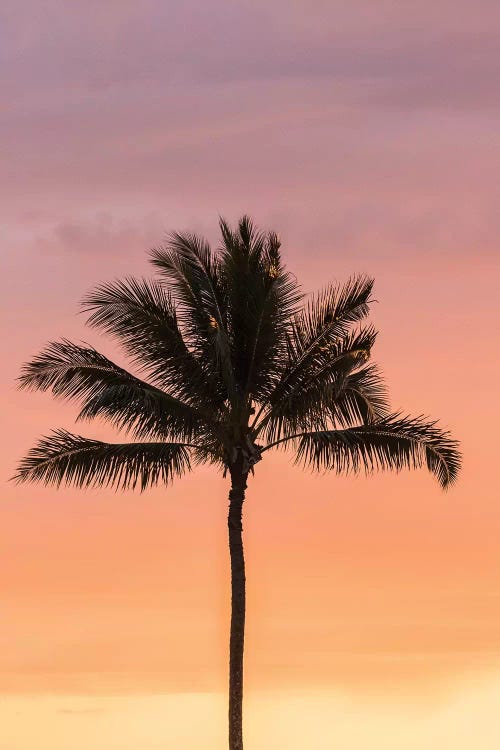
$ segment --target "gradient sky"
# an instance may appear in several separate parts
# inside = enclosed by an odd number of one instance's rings
[[[87,341],[122,361],[109,341],[86,329],[77,302],[95,283],[129,274],[149,274],[146,251],[172,229],[194,229],[215,240],[218,214],[234,220],[244,212],[281,234],[287,262],[308,291],[357,271],[376,276],[373,320],[381,331],[374,354],[386,374],[395,408],[436,416],[463,442],[464,468],[457,487],[444,494],[425,472],[349,480],[300,472],[283,453],[267,458],[250,484],[245,511],[249,611],[246,659],[249,702],[246,717],[249,749],[266,746],[350,750],[425,750],[439,746],[497,748],[500,741],[500,512],[497,471],[500,193],[499,90],[500,5],[497,0],[386,1],[232,2],[87,1],[79,4],[4,1],[0,15],[2,181],[0,186],[4,365],[1,370],[5,443],[0,462],[3,485],[0,518],[2,621],[0,636],[0,716],[8,732],[1,750],[45,749],[218,748],[224,740],[229,597],[225,523],[227,483],[210,469],[200,470],[172,487],[142,494],[18,487],[7,482],[21,453],[52,426],[73,429],[76,407],[14,390],[19,367],[50,339],[66,336]],[[87,435],[108,436],[105,426],[79,426]]]

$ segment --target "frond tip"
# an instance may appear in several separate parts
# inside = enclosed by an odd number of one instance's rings
[[[422,417],[412,418],[392,415],[373,424],[367,424],[342,430],[331,430],[303,433],[297,436],[297,459],[317,469],[332,469],[339,473],[357,472],[362,469],[369,473],[378,469],[399,471],[405,468],[413,469],[425,466],[434,474],[442,487],[447,488],[456,480],[461,464],[461,455],[456,441],[452,440],[448,432],[441,430],[435,422],[428,422]]]
[[[138,443],[112,444],[86,438],[72,434],[64,430],[58,430],[40,440],[27,454],[21,462],[14,480],[20,482],[34,482],[59,486],[63,483],[81,488],[86,487],[104,487],[113,486],[117,489],[135,489],[139,486],[141,492],[160,483],[169,484],[175,476],[180,476],[186,471],[190,470],[189,446],[181,443]]]

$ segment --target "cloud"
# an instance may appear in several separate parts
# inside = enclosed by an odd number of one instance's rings
[[[469,3],[420,3],[411,9],[395,2],[377,3],[372,9],[365,3],[316,3],[315,11],[301,3],[236,4],[221,0],[206,4],[192,0],[179,4],[147,0],[144,4],[90,2],[70,9],[53,0],[41,6],[35,3],[21,14],[11,2],[4,13],[5,57],[12,71],[10,107],[25,109],[33,99],[40,108],[64,94],[88,100],[97,95],[119,95],[120,90],[131,92],[130,111],[139,87],[168,98],[172,91],[184,87],[195,90],[200,86],[240,84],[275,80],[322,79],[327,83],[349,83],[358,99],[368,84],[386,83],[396,99],[414,107],[442,105],[443,100],[456,106],[497,106],[498,70],[496,54],[500,16],[494,4],[483,0],[471,11]],[[417,89],[418,97],[403,97],[404,92]],[[382,106],[384,96],[376,101]]]
[[[55,225],[50,233],[39,238],[38,243],[41,251],[52,251],[64,254],[68,257],[72,255],[83,255],[88,258],[94,256],[105,257],[128,254],[133,251],[146,250],[162,239],[164,232],[159,216],[151,215],[136,223],[123,218],[117,218],[107,212],[101,212],[93,218],[87,220],[77,219],[69,219]]]

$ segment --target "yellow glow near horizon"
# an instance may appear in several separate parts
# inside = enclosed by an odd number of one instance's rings
[[[373,750],[417,750],[440,748],[494,750],[500,746],[500,724],[496,721],[500,696],[500,674],[489,678],[477,676],[458,685],[444,698],[431,704],[412,703],[397,697],[388,698],[376,694],[354,697],[331,691],[297,692],[293,691],[263,692],[249,695],[245,704],[246,750],[273,748],[328,750],[358,750],[369,747]],[[0,720],[2,727],[2,750],[31,750],[35,747],[49,750],[136,750],[141,747],[157,750],[218,750],[225,745],[226,698],[221,694],[170,694],[149,696],[85,696],[77,695],[4,697],[0,702]]]

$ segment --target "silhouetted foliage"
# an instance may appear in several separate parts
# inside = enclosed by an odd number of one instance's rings
[[[155,281],[130,279],[100,285],[83,300],[89,325],[112,335],[122,346],[143,380],[121,368],[89,346],[80,346],[63,339],[50,345],[22,369],[20,384],[22,388],[51,390],[55,396],[81,401],[80,419],[103,417],[135,438],[147,442],[144,448],[109,445],[59,432],[43,439],[21,464],[16,478],[50,483],[115,484],[144,488],[189,469],[194,461],[208,461],[229,469],[239,449],[245,452],[249,464],[270,448],[294,448],[299,459],[314,468],[347,471],[413,468],[426,465],[444,488],[455,480],[460,463],[457,443],[433,422],[391,414],[379,369],[368,363],[376,336],[374,328],[362,324],[369,311],[373,279],[356,275],[343,284],[332,284],[305,303],[296,278],[283,267],[277,234],[258,231],[249,218],[243,217],[235,231],[221,219],[222,247],[214,252],[205,240],[191,234],[173,233],[164,247],[153,249],[150,259],[160,275]],[[160,462],[162,471],[153,471],[150,462]]]
[[[379,369],[369,362],[376,337],[375,329],[364,322],[370,309],[373,279],[356,275],[343,284],[331,284],[306,302],[296,279],[283,265],[278,235],[257,230],[250,219],[243,216],[235,230],[221,219],[222,246],[214,252],[205,240],[191,234],[172,233],[165,246],[152,250],[151,261],[159,275],[154,281],[129,279],[100,285],[83,300],[89,325],[115,337],[138,372],[131,374],[88,345],[80,346],[64,339],[51,344],[23,368],[19,383],[23,389],[51,390],[56,397],[80,401],[79,419],[104,418],[137,441],[120,444],[100,442],[59,430],[42,439],[23,459],[16,474],[19,481],[140,489],[173,480],[200,462],[212,463],[231,476],[229,530],[232,570],[232,609],[230,663],[230,749],[243,748],[241,721],[243,640],[245,611],[245,582],[241,526],[241,513],[248,473],[269,449],[293,449],[297,461],[316,470],[332,470],[338,473],[428,467],[444,489],[455,481],[461,463],[457,443],[433,421],[392,413]]]

